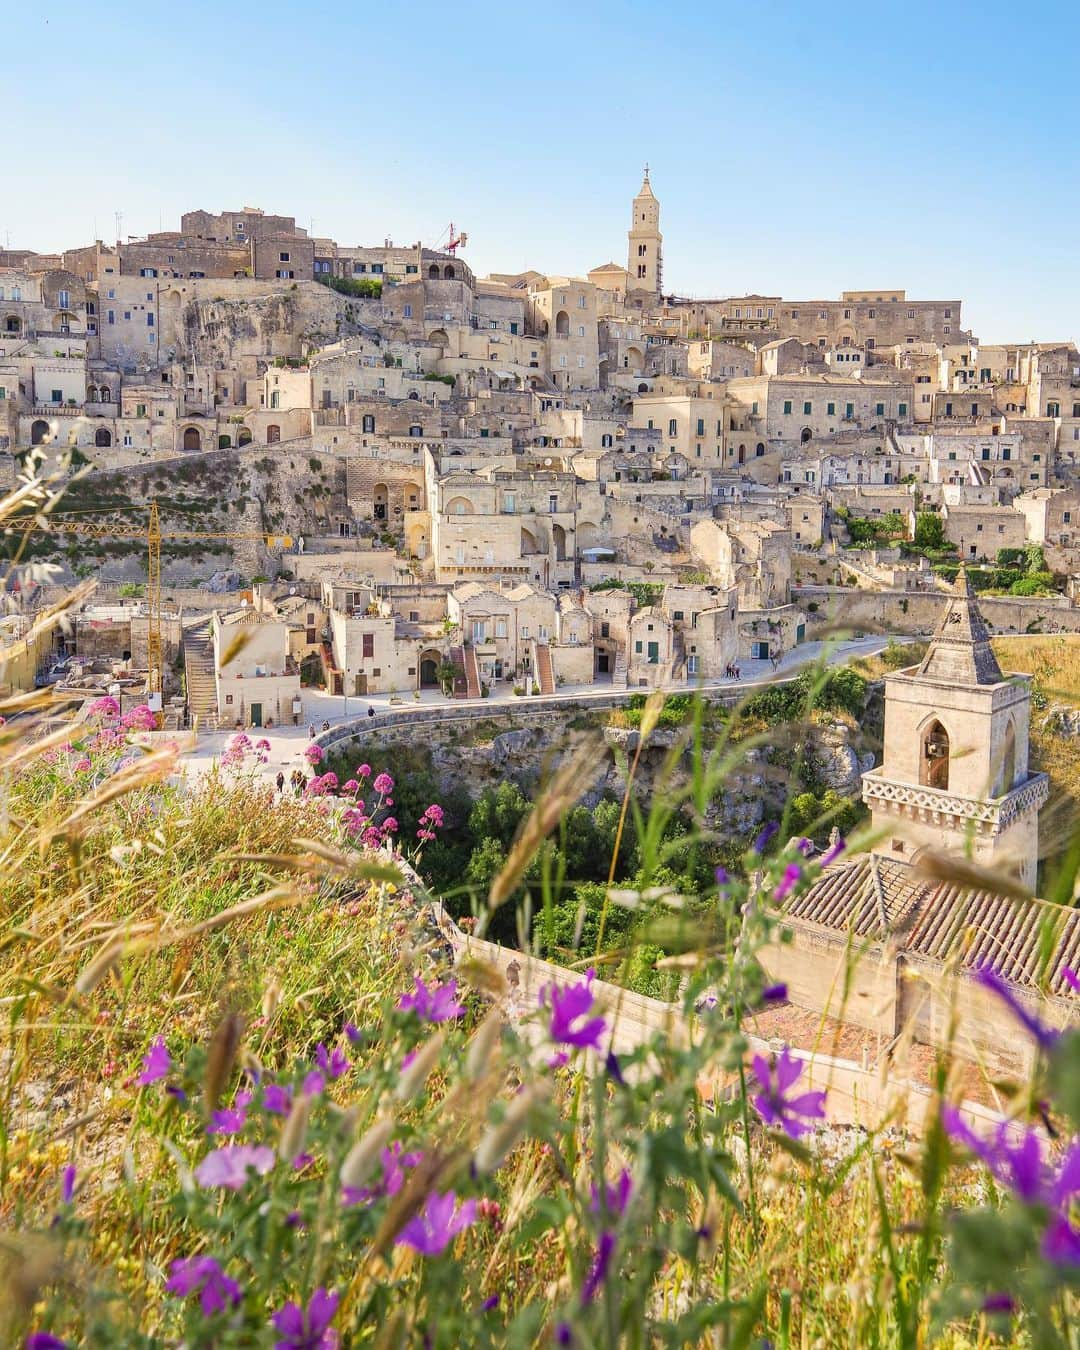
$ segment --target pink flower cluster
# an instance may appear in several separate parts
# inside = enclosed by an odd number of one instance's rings
[[[324,752],[322,747],[314,743],[309,743],[304,750],[304,756],[308,763],[313,767],[319,765],[322,761],[324,757]]]
[[[133,708],[123,715],[120,720],[120,725],[124,730],[133,731],[151,731],[156,729],[157,725],[156,715],[144,703]]]
[[[120,713],[120,704],[113,696],[102,696],[92,701],[86,708],[86,717],[117,717]]]
[[[322,775],[315,774],[306,784],[304,790],[304,795],[309,798],[326,796],[336,793],[338,788],[338,779],[335,773],[329,771]]]
[[[437,804],[431,804],[425,810],[418,823],[419,827],[416,832],[417,838],[423,842],[433,841],[436,837],[435,830],[444,827],[444,815],[442,807]]]
[[[269,742],[262,739],[253,744],[249,736],[243,732],[239,732],[230,738],[221,759],[223,767],[240,770],[250,757],[256,764],[264,764],[268,761]]]

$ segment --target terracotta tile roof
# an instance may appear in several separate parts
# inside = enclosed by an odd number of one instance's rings
[[[1064,966],[1080,971],[1080,910],[1036,899],[1018,900],[985,890],[972,891],[950,883],[928,881],[909,863],[863,854],[831,866],[784,910],[785,918],[872,941],[891,940],[905,954],[942,963],[956,960],[964,969],[987,964],[1011,982],[1066,997],[1075,997],[1061,973]]]

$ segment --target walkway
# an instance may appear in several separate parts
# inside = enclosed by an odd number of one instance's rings
[[[303,689],[304,713],[301,727],[285,726],[247,733],[254,739],[261,737],[269,741],[268,761],[261,772],[271,782],[281,770],[287,778],[295,768],[308,769],[302,752],[309,741],[308,725],[313,724],[320,735],[325,721],[333,731],[355,722],[359,731],[378,726],[380,718],[388,714],[405,715],[414,710],[429,712],[434,708],[452,709],[456,716],[469,710],[478,718],[490,717],[506,707],[520,708],[529,704],[529,698],[514,696],[509,683],[494,686],[490,697],[470,700],[448,700],[438,689],[417,690],[411,695],[385,693],[362,697],[334,695],[315,689]],[[840,643],[808,642],[787,653],[775,672],[768,660],[748,660],[740,663],[741,679],[703,682],[700,686],[684,682],[663,687],[667,693],[725,690],[748,692],[779,679],[788,678],[822,658],[829,665],[846,665],[852,658],[873,655],[887,646],[888,637],[870,636]],[[647,691],[637,688],[617,688],[608,683],[562,686],[543,700],[546,705],[557,699],[580,704],[594,700],[609,701],[615,696],[627,698]],[[206,773],[221,755],[233,731],[222,730],[200,734],[196,748],[183,757],[183,762],[193,774]],[[375,709],[375,718],[367,717],[368,707]]]

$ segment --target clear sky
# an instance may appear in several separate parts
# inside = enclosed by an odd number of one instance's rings
[[[578,274],[610,258],[625,264],[630,201],[649,160],[665,239],[665,290],[704,297],[760,292],[804,299],[839,296],[840,290],[903,287],[914,297],[964,300],[964,324],[985,341],[1080,337],[1080,269],[1077,265],[1080,7],[1069,1],[817,5],[808,1],[694,4],[548,0],[543,6],[472,3],[263,3],[6,0],[0,7],[0,71],[9,117],[0,197],[0,241],[45,251],[114,237],[118,209],[124,235],[175,227],[181,210],[261,206],[347,244],[438,242],[450,220],[469,234],[466,258],[477,273],[525,269]]]

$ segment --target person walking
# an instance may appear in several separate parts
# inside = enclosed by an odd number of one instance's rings
[[[276,776],[276,787],[278,795],[283,795],[285,779],[284,772],[279,770]]]

